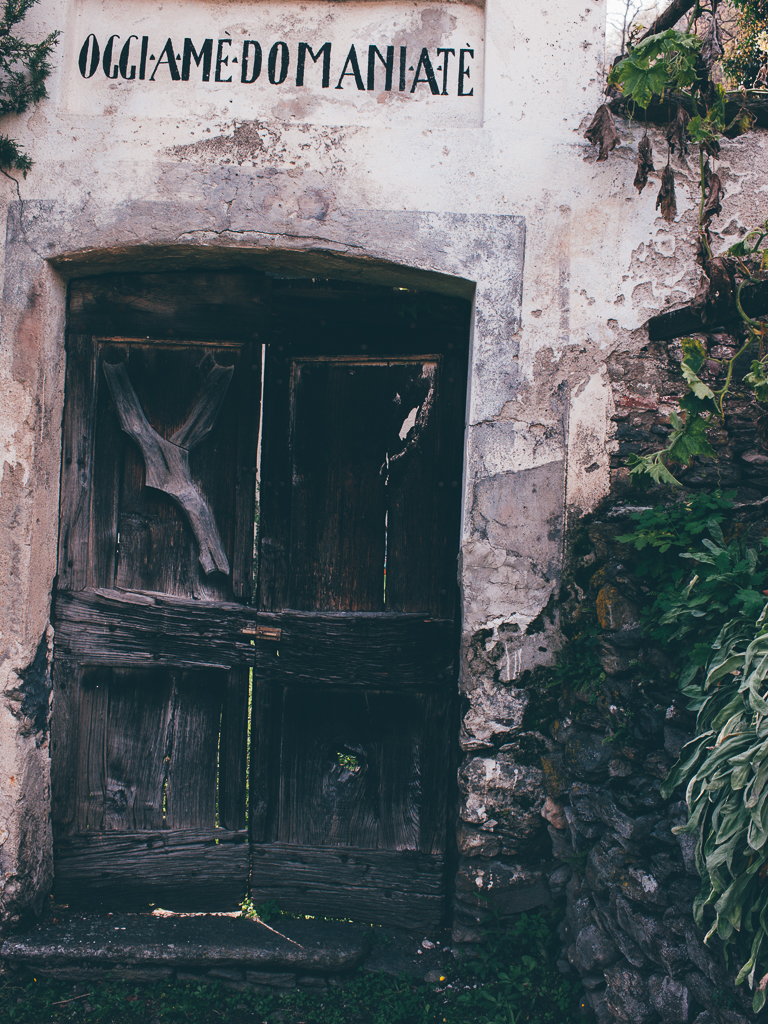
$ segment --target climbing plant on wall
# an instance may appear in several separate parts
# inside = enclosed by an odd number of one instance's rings
[[[708,931],[706,940],[721,939],[738,983],[746,981],[752,989],[755,1012],[763,1008],[768,990],[768,689],[768,554],[765,539],[740,537],[737,526],[727,536],[717,515],[707,519],[709,537],[681,552],[693,564],[689,573],[669,565],[656,582],[645,622],[647,632],[675,650],[679,684],[697,715],[695,737],[684,749],[661,790],[666,797],[684,785],[690,820],[681,830],[697,836],[696,864],[703,886],[692,910],[697,923]],[[666,131],[667,150],[655,206],[670,223],[677,215],[673,158],[684,159],[691,147],[698,158],[697,255],[702,280],[692,305],[702,321],[702,337],[710,324],[734,319],[732,353],[706,376],[713,361],[701,338],[682,338],[681,383],[684,390],[665,447],[653,453],[628,457],[632,479],[679,486],[673,467],[689,465],[694,456],[716,457],[706,431],[723,420],[728,399],[737,385],[749,389],[760,414],[768,405],[768,324],[744,311],[744,289],[768,279],[768,221],[722,253],[714,251],[711,224],[720,213],[725,189],[717,168],[722,140],[747,132],[752,124],[745,91],[737,104],[714,79],[717,62],[743,87],[762,83],[768,58],[768,0],[735,0],[742,31],[725,56],[717,18],[718,0],[696,1],[684,32],[672,27],[642,39],[610,71],[607,102],[599,108],[586,137],[601,148],[597,160],[604,160],[620,141],[609,103],[618,104],[629,116],[646,119],[652,106],[672,111]],[[647,547],[662,554],[678,538],[673,526],[689,506],[673,505],[640,514],[636,532],[619,538],[642,552]],[[634,186],[642,193],[656,167],[647,128],[639,144]]]
[[[45,81],[52,70],[50,58],[59,35],[55,30],[38,43],[31,43],[15,35],[14,30],[38,0],[4,0],[0,22],[0,116],[20,114],[47,96]],[[31,159],[12,138],[0,132],[0,169],[6,173],[11,170],[19,170],[25,175],[32,165]]]
[[[736,311],[740,319],[735,355],[724,361],[724,381],[719,388],[710,387],[699,375],[709,358],[701,340],[684,338],[681,368],[685,389],[679,410],[671,415],[671,430],[666,447],[648,455],[630,455],[629,466],[633,479],[680,486],[670,467],[688,465],[694,456],[714,457],[715,453],[707,438],[707,428],[724,417],[724,404],[733,387],[735,365],[748,351],[754,354],[750,372],[745,378],[758,402],[768,402],[767,349],[768,325],[746,315],[741,299],[744,287],[766,278],[768,270],[768,222],[723,253],[713,251],[711,222],[721,211],[725,188],[716,168],[722,139],[748,131],[753,120],[744,103],[728,118],[725,88],[713,80],[714,67],[724,54],[717,18],[718,0],[695,4],[686,31],[671,28],[643,39],[613,66],[608,81],[609,97],[620,101],[629,116],[646,118],[651,104],[667,104],[673,113],[666,130],[667,149],[656,205],[665,220],[672,222],[678,214],[672,156],[685,157],[692,145],[697,150],[699,173],[697,260],[701,268],[701,283],[692,305],[707,326],[727,309]],[[598,161],[605,160],[620,140],[609,104],[601,105],[585,135],[599,149]],[[634,186],[642,192],[655,168],[654,155],[647,128],[639,144]]]

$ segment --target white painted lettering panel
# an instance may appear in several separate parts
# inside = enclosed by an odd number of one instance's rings
[[[417,124],[426,127],[472,127],[482,122],[484,9],[465,3],[362,2],[229,0],[221,4],[173,0],[79,0],[64,40],[64,108],[91,115],[118,114],[140,118],[260,119],[272,118],[322,124]]]

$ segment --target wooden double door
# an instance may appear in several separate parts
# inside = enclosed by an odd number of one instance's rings
[[[445,911],[455,734],[456,580],[468,325],[468,306],[460,300],[389,289],[270,278],[249,272],[103,275],[70,284],[58,582],[54,602],[55,639],[52,786],[56,898],[73,906],[233,910],[247,893],[290,910],[423,927],[440,923]]]

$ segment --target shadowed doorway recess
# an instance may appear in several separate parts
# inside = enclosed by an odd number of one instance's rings
[[[467,301],[404,289],[277,277],[247,270],[210,273],[119,274],[79,279],[70,285],[52,743],[56,896],[74,906],[233,910],[249,890],[255,902],[273,898],[285,910],[427,927],[444,919],[450,855],[449,808],[455,771],[456,585],[469,316]]]

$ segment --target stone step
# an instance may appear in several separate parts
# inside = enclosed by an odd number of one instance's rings
[[[313,980],[350,971],[362,964],[371,949],[373,930],[369,927],[337,922],[279,919],[273,929],[256,921],[229,914],[156,914],[67,915],[64,919],[51,917],[6,939],[0,947],[0,961],[7,970],[32,970],[45,976],[89,981],[108,976],[144,980],[195,975],[236,985],[248,983],[288,988],[298,982],[311,985]]]

